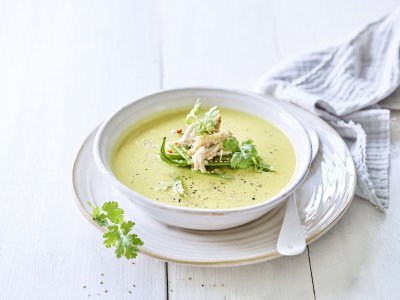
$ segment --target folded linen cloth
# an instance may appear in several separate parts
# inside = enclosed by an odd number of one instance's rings
[[[292,61],[285,62],[262,77],[255,88],[257,92],[273,95],[277,98],[289,101],[309,110],[326,120],[333,126],[346,141],[354,161],[357,173],[358,184],[356,190],[357,195],[369,201],[381,209],[387,208],[389,203],[389,178],[390,130],[390,110],[382,108],[383,104],[388,108],[399,108],[400,94],[400,8],[387,16],[368,25],[341,45],[301,56]]]

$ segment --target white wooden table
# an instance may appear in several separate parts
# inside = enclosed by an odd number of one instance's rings
[[[134,264],[115,258],[112,251],[103,247],[101,234],[85,220],[75,205],[71,191],[71,169],[75,154],[86,135],[107,115],[120,106],[142,95],[168,88],[192,85],[206,85],[250,89],[261,74],[279,61],[296,54],[339,42],[360,26],[394,9],[398,0],[364,1],[360,0],[306,1],[274,0],[175,1],[39,0],[0,0],[0,299],[85,299],[89,296],[112,299],[400,299],[400,190],[398,182],[400,175],[400,113],[392,113],[391,207],[386,214],[380,213],[365,201],[355,199],[346,215],[329,233],[312,245],[301,255],[245,267],[212,269],[185,266],[161,261],[141,255]]]

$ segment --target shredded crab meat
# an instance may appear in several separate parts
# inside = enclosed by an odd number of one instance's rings
[[[190,124],[184,131],[184,133],[182,136],[178,141],[180,145],[187,146],[187,147],[191,146],[196,135],[195,128],[196,123],[192,123],[194,124]]]
[[[222,149],[223,143],[225,139],[232,136],[232,132],[228,131],[218,132],[210,135],[198,136],[194,137],[194,142],[191,149],[189,151],[193,164],[193,168],[202,172],[206,172],[206,168],[207,162],[217,156],[220,156],[224,153]]]
[[[219,132],[221,123],[221,116],[219,113],[216,117],[214,126],[211,130],[212,134],[196,136],[196,123],[193,123],[186,127],[182,136],[178,141],[179,145],[184,147],[189,148],[188,154],[190,155],[194,170],[199,170],[204,173],[207,172],[206,167],[207,163],[215,157],[223,157],[221,156],[227,153],[222,149],[223,143],[225,139],[232,136],[232,133],[229,131]]]
[[[221,120],[221,116],[219,113],[216,118],[213,132],[218,132],[220,130]]]

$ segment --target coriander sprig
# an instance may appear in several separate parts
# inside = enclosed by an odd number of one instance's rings
[[[136,257],[139,251],[139,247],[143,245],[142,240],[135,234],[130,232],[135,224],[133,221],[124,221],[124,210],[120,208],[118,203],[113,201],[114,202],[105,202],[101,208],[92,204],[93,203],[87,202],[92,209],[92,213],[91,215],[94,221],[101,226],[107,228],[108,231],[103,235],[104,240],[104,244],[108,249],[112,246],[115,247],[115,253],[118,259],[122,256],[126,257],[128,260]]]
[[[235,151],[230,150],[234,153],[230,159],[230,167],[234,169],[247,169],[253,165],[257,170],[267,172],[274,172],[271,167],[271,166],[264,162],[262,158],[260,157],[252,140],[243,141],[240,147],[238,141],[234,138],[230,138],[230,140],[227,144],[231,147],[236,147]],[[226,147],[225,142],[223,147]]]

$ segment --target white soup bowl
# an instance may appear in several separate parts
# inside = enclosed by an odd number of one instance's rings
[[[311,147],[309,138],[306,131],[294,117],[272,99],[267,97],[248,92],[211,88],[184,88],[180,89],[162,91],[139,99],[121,108],[103,122],[96,135],[94,145],[94,157],[96,164],[101,172],[108,180],[110,184],[129,199],[136,207],[155,219],[159,221],[173,226],[201,230],[220,230],[242,225],[258,218],[284,202],[288,195],[292,193],[301,183],[305,177],[309,169],[311,158]],[[146,197],[129,188],[118,180],[112,170],[110,161],[113,150],[118,140],[127,129],[140,120],[154,114],[174,108],[189,107],[199,98],[204,106],[216,106],[238,110],[258,117],[268,121],[283,131],[292,143],[296,157],[296,165],[294,173],[288,185],[272,198],[264,202],[245,207],[224,209],[208,209],[181,207],[161,203]]]

